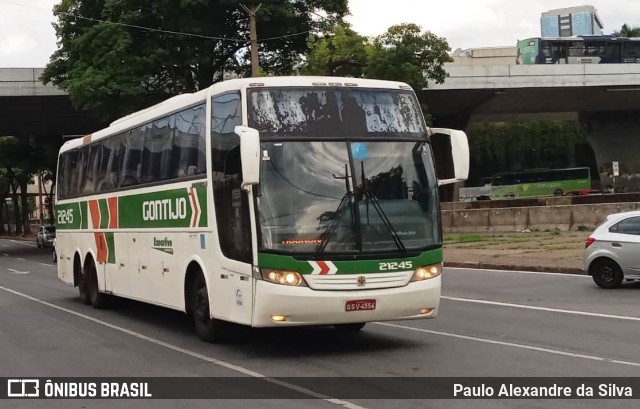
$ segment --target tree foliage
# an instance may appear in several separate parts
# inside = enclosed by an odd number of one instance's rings
[[[337,76],[354,77],[363,77],[369,61],[370,46],[366,37],[360,35],[352,29],[348,23],[343,22],[339,22],[332,30],[322,37],[311,36],[309,40],[309,51],[306,57],[306,62],[303,68],[304,74],[317,75]]]
[[[348,24],[340,22],[325,37],[311,37],[309,53],[302,71],[306,74],[347,76],[402,81],[417,89],[426,89],[430,80],[441,84],[447,76],[443,64],[452,60],[448,53],[450,48],[446,40],[428,31],[423,32],[419,25],[411,24],[401,24],[390,27],[386,33],[374,38],[367,38],[356,33]]]
[[[527,121],[515,123],[504,123],[480,122],[472,124],[468,130],[472,173],[475,178],[490,176],[503,171],[516,171],[526,169],[548,167],[563,167],[572,166],[572,160],[571,156],[577,144],[586,143],[586,137],[583,129],[574,121]]]
[[[623,24],[623,25],[620,30],[613,31],[613,35],[617,36],[626,37],[640,37],[640,26],[633,26],[633,27],[627,24]]]
[[[51,82],[68,92],[76,108],[95,110],[100,114],[100,119],[109,120],[138,109],[169,94],[174,94],[202,89],[223,78],[225,71],[246,72],[248,68],[249,29],[247,16],[237,3],[229,0],[156,0],[152,2],[140,0],[64,0],[53,8],[57,21],[54,25],[58,39],[58,49],[52,56],[42,78],[46,82]],[[278,2],[263,5],[257,15],[260,58],[263,71],[280,74],[290,72],[299,55],[307,50],[307,36],[298,34],[318,29],[322,24],[315,19],[313,12],[322,11],[333,19],[348,13],[347,0],[283,0]],[[145,30],[140,27],[152,28],[157,31]],[[193,34],[182,35],[176,32]]]
[[[444,82],[446,75],[443,64],[452,60],[448,53],[450,48],[446,40],[428,31],[422,32],[420,26],[413,24],[401,24],[390,27],[387,32],[374,40],[369,63],[366,72],[367,77],[381,79],[403,81],[409,84],[415,89],[422,89],[427,88],[429,79],[438,83]]]
[[[49,197],[48,213],[50,218],[48,222],[53,223],[52,217],[53,213],[53,190],[55,186],[55,174],[57,162],[57,153],[62,143],[62,138],[40,137],[24,137],[2,136],[0,140],[0,234],[6,233],[4,227],[5,223],[11,226],[9,215],[16,226],[16,233],[28,234],[30,232],[29,217],[33,201],[28,196],[28,185],[32,183],[34,175],[42,175],[44,181],[52,181],[50,189],[45,188],[43,193]],[[11,209],[8,205],[9,199],[12,204]]]

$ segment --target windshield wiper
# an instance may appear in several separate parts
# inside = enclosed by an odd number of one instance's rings
[[[342,214],[347,207],[352,204],[354,196],[353,192],[349,189],[349,180],[348,165],[345,164],[345,177],[344,175],[346,192],[343,196],[337,208],[333,213],[331,220],[331,222],[325,231],[322,243],[318,245],[316,252],[318,256],[324,252],[332,236],[337,228],[342,217]],[[344,178],[333,175],[334,178],[339,179]],[[353,214],[351,215],[353,223]],[[352,210],[353,213],[353,205],[351,206]]]
[[[397,232],[391,223],[386,214],[382,208],[377,198],[373,192],[369,189],[364,169],[364,163],[365,162],[361,161],[361,168],[362,190],[363,195],[367,200],[372,202],[374,208],[383,222],[399,250],[403,253],[406,253],[406,248],[399,236]]]

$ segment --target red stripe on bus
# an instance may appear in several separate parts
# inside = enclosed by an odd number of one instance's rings
[[[87,144],[87,143],[91,142],[92,138],[92,134],[90,134],[83,137],[83,144]]]
[[[192,203],[193,211],[193,225],[190,227],[197,227],[199,214],[198,205],[194,190],[193,188],[190,188],[189,195],[191,199]]]
[[[99,229],[100,223],[100,214],[99,205],[97,200],[89,200],[88,203],[92,220],[92,223],[93,229]]]
[[[108,228],[111,229],[117,229],[118,227],[118,199],[117,197],[107,198],[110,216]]]
[[[317,263],[321,269],[322,270],[318,273],[321,275],[326,275],[329,273],[330,269],[328,265],[323,261],[317,261]]]
[[[97,251],[97,261],[100,263],[104,263],[107,261],[108,251],[105,234],[103,233],[94,233]]]

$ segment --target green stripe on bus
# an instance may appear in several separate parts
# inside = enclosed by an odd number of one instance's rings
[[[197,200],[194,204],[187,188],[158,191],[142,194],[118,197],[118,228],[190,228],[197,205],[198,216],[199,220],[196,227],[207,228],[208,209],[207,192],[206,186],[201,186],[194,189],[197,195]],[[59,229],[88,229],[88,205],[86,201],[65,204],[57,204],[56,209],[56,223]],[[99,199],[98,204],[100,215],[100,230],[108,229],[110,221],[108,199]]]
[[[207,206],[207,192],[206,187],[199,187],[195,189],[198,196],[198,201],[200,208],[200,218],[198,226],[202,228],[207,227],[208,223],[207,222],[208,213]]]
[[[106,234],[105,232],[105,237],[108,250],[108,254],[107,261],[108,264],[114,264],[116,263],[115,258],[116,260],[115,253],[115,246],[114,233],[112,232],[107,232]]]
[[[80,228],[83,229],[88,229],[88,203],[87,201],[83,201],[79,203],[79,205],[81,216],[81,224]]]
[[[381,264],[388,265],[394,263],[412,262],[413,268],[440,263],[443,261],[443,250],[440,248],[425,252],[415,257],[384,259],[358,260],[354,261],[332,261],[328,254],[322,261],[331,261],[337,267],[337,274],[357,274],[380,273],[387,273],[395,271],[403,271],[407,269],[390,270],[381,268]],[[281,270],[294,270],[304,275],[313,273],[313,266],[306,260],[299,260],[290,256],[279,255],[264,253],[259,253],[258,258],[258,265],[262,268],[269,268]]]
[[[79,202],[64,204],[59,204],[55,206],[55,223],[57,228],[62,230],[71,229],[87,229],[88,224],[87,205],[87,201]]]
[[[98,200],[99,209],[100,213],[100,224],[99,228],[102,229],[107,229],[109,225],[109,218],[110,220],[109,213],[108,204],[106,199],[100,199],[102,200]]]

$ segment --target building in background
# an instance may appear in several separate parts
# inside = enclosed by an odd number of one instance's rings
[[[510,65],[515,64],[517,52],[515,46],[504,46],[502,47],[489,47],[468,49],[464,50],[460,49],[455,50],[451,55],[453,59],[453,62],[444,64],[447,66],[482,66],[505,65]]]
[[[542,13],[541,20],[541,37],[568,37],[582,35],[603,35],[603,25],[597,13],[597,10],[592,6],[580,6],[553,10]]]

